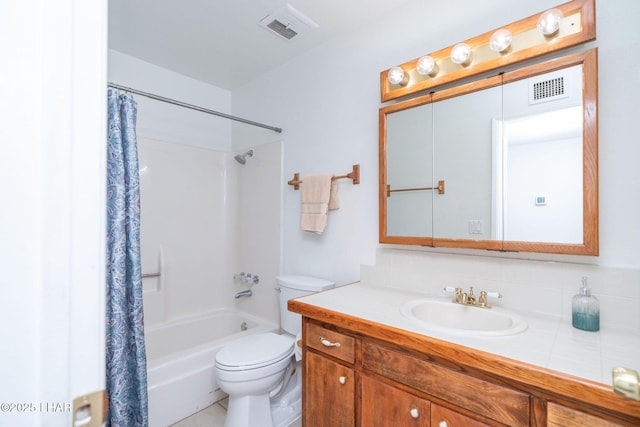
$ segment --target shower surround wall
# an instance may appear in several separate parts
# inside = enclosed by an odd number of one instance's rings
[[[279,140],[254,147],[254,154],[243,167],[233,160],[231,133],[232,121],[135,95],[138,106],[138,133],[141,169],[142,251],[144,273],[158,273],[161,249],[165,265],[160,278],[145,278],[145,325],[152,327],[177,319],[225,308],[237,308],[275,323],[279,322],[275,277],[281,269],[281,206],[283,185],[282,172],[282,144]],[[118,84],[231,114],[231,92],[184,76],[113,50],[109,50],[109,81]],[[241,270],[260,275],[260,284],[253,286],[253,297],[236,300],[233,295],[247,286],[233,282],[233,275]],[[253,143],[260,144],[270,141],[273,132],[260,128]]]
[[[215,307],[220,307],[233,300],[232,286],[219,286],[225,282],[230,284],[236,257],[234,231],[236,227],[236,216],[230,212],[234,207],[233,198],[228,196],[229,187],[235,186],[235,177],[226,171],[227,153],[159,141],[139,137],[139,148],[141,179],[141,237],[143,273],[161,273],[160,277],[143,278],[145,293],[145,316],[147,325],[162,323],[167,320],[208,311]],[[161,250],[163,262],[161,266],[160,258]]]
[[[277,295],[274,288],[275,276],[279,273],[281,232],[280,213],[282,185],[281,162],[282,144],[278,142],[260,146],[254,149],[254,157],[248,160],[246,165],[240,165],[233,158],[234,154],[148,139],[140,136],[139,145],[141,180],[141,237],[143,273],[161,273],[161,277],[150,277],[143,279],[145,291],[145,318],[147,327],[221,308],[236,308],[276,323],[279,321]],[[233,274],[242,270],[259,275],[261,283],[251,286],[254,295],[250,298],[235,299],[233,294],[250,286],[246,284],[233,282]]]

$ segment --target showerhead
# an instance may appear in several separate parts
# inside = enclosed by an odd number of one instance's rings
[[[234,158],[237,162],[243,165],[246,163],[246,157],[252,157],[253,155],[253,150],[250,150],[246,152],[245,153],[236,155]]]

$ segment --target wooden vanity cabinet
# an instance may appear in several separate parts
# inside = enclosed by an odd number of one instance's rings
[[[518,426],[528,425],[528,398],[526,394],[470,377],[362,339],[328,325],[304,319],[303,366],[303,425],[310,427],[330,426],[403,427],[431,426],[444,427],[480,427],[489,425],[449,408],[437,404],[422,395],[433,395],[438,399],[445,399],[460,410],[499,420],[501,425]]]
[[[636,402],[619,399],[610,392],[563,377],[559,379],[554,373],[480,353],[440,341],[410,335],[404,336],[397,330],[347,317],[342,318],[334,314],[318,316],[325,321],[304,316],[303,310],[303,401],[302,419],[304,427],[403,427],[481,427],[486,426],[501,427],[604,427],[640,425],[640,411]],[[598,405],[600,399],[610,403]]]

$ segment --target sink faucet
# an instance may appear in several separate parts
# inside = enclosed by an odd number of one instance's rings
[[[244,290],[239,292],[235,294],[235,299],[238,299],[242,297],[248,297],[252,296],[252,291],[248,289],[249,290]]]
[[[471,286],[468,292],[462,292],[462,289],[458,287],[454,289],[448,287],[444,289],[450,293],[452,289],[455,293],[455,298],[451,301],[458,304],[467,305],[483,308],[491,308],[491,306],[488,302],[488,297],[502,298],[502,295],[497,292],[493,292],[481,291],[479,296],[476,300],[473,290]]]

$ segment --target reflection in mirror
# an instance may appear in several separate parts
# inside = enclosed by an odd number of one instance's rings
[[[388,220],[387,229],[389,234],[400,236],[432,236],[432,191],[417,189],[431,186],[433,173],[433,159],[432,104],[426,104],[406,110],[401,114],[394,114],[389,116],[387,122],[387,163],[388,167],[387,182],[387,204]]]
[[[445,179],[447,186],[446,195],[434,198],[434,237],[441,238],[486,240],[491,239],[493,234],[491,222],[492,214],[492,159],[491,155],[492,135],[492,120],[502,119],[502,88],[498,86],[441,100],[433,104],[434,112],[434,175],[436,179]]]
[[[496,211],[501,213],[495,220],[503,240],[579,244],[583,243],[582,144],[583,124],[582,111],[582,64],[504,85],[504,121],[499,125],[502,131],[502,142],[495,141],[494,159],[502,159],[502,180],[496,179],[494,184],[496,192],[503,192],[502,197],[496,198]]]
[[[597,62],[596,49],[561,57],[381,108],[380,119],[380,242],[431,246],[592,255],[598,254],[597,94]],[[439,181],[446,182],[446,192],[420,189],[428,182],[433,188]],[[411,191],[400,192],[403,187]]]

